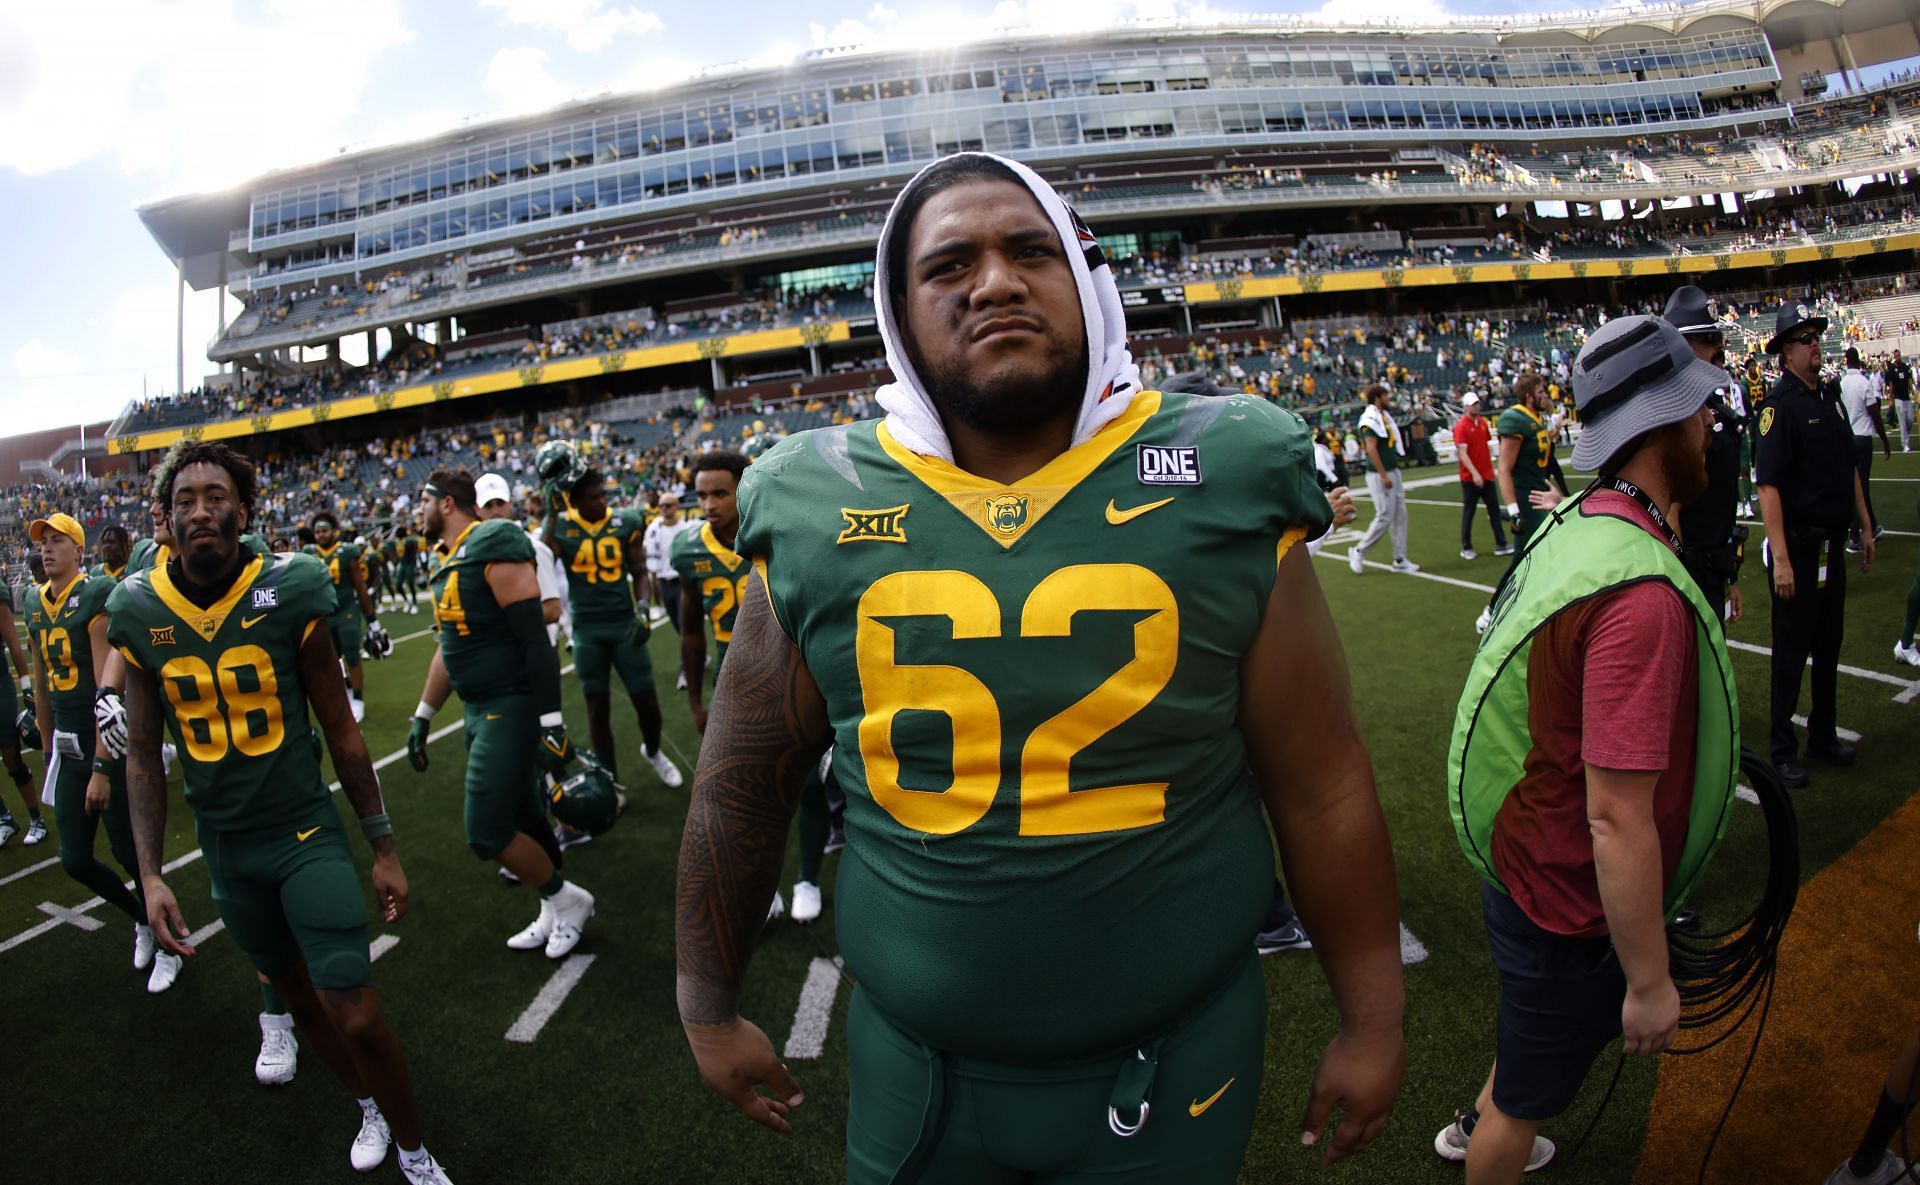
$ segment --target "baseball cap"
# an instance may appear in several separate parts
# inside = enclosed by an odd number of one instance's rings
[[[1480,403],[1480,398],[1476,393],[1468,392],[1462,398],[1462,404],[1465,406],[1473,406]]]
[[[1695,415],[1714,392],[1728,382],[1726,372],[1697,357],[1683,335],[1663,318],[1642,315],[1615,319],[1593,334],[1577,355],[1572,374],[1576,408],[1583,428],[1571,458],[1576,469],[1596,469],[1638,436]]]
[[[67,536],[79,547],[85,547],[85,532],[78,522],[67,513],[54,513],[46,518],[33,521],[28,530],[30,540],[36,543],[41,541],[46,531],[51,529]]]
[[[489,472],[482,475],[475,482],[475,491],[476,505],[483,507],[496,500],[511,501],[511,490],[505,478],[498,474]]]

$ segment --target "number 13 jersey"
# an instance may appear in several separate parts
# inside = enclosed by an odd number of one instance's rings
[[[774,613],[824,694],[836,741],[836,772],[848,796],[848,841],[835,891],[840,943],[850,969],[895,1022],[936,1048],[1008,1062],[1044,1063],[1107,1055],[1164,1031],[1207,1001],[1247,955],[1271,891],[1271,846],[1239,730],[1239,662],[1256,635],[1285,549],[1328,524],[1330,509],[1314,478],[1310,437],[1301,420],[1256,398],[1143,393],[1113,423],[1023,480],[1005,486],[906,450],[876,421],[797,434],[750,466],[741,487],[738,547],[762,571]]]

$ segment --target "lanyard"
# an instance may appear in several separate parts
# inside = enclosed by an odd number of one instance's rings
[[[1628,496],[1644,509],[1659,528],[1674,551],[1678,554],[1682,549],[1682,540],[1672,528],[1664,514],[1648,495],[1636,485],[1613,475],[1603,475],[1596,479],[1596,486]]]

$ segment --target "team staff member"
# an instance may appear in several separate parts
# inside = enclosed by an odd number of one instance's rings
[[[1859,534],[1867,529],[1877,539],[1883,532],[1873,507],[1871,480],[1873,435],[1878,434],[1885,459],[1890,459],[1891,450],[1885,424],[1880,414],[1879,397],[1872,378],[1862,366],[1857,347],[1848,346],[1845,355],[1845,365],[1839,380],[1839,393],[1853,437],[1853,453],[1867,512],[1867,525],[1851,530],[1847,551],[1857,553]]]
[[[1359,419],[1359,433],[1368,461],[1367,484],[1376,513],[1363,537],[1353,545],[1348,557],[1352,573],[1364,573],[1364,552],[1385,535],[1391,535],[1394,572],[1415,573],[1420,568],[1408,558],[1407,541],[1408,524],[1404,478],[1399,472],[1404,452],[1400,430],[1388,408],[1391,392],[1384,384],[1373,383],[1361,395],[1367,406]]]
[[[1470,560],[1478,558],[1472,540],[1473,520],[1479,508],[1484,505],[1492,530],[1496,556],[1509,555],[1512,549],[1506,538],[1501,519],[1490,449],[1489,425],[1481,412],[1479,395],[1469,390],[1462,398],[1464,412],[1452,430],[1459,463],[1463,508],[1461,523],[1461,558]]]
[[[108,577],[83,574],[84,531],[72,517],[59,512],[29,525],[29,538],[39,547],[47,581],[30,592],[27,624],[31,648],[35,651],[34,701],[43,750],[48,759],[45,795],[54,807],[62,866],[67,875],[128,915],[134,925],[134,968],[150,971],[148,992],[162,993],[173,985],[182,964],[176,955],[156,949],[140,879],[127,804],[124,762],[95,726],[94,700],[107,666],[107,599],[117,585]],[[136,883],[133,892],[93,854],[97,828],[103,819],[114,858]]]
[[[1884,369],[1885,386],[1892,400],[1894,416],[1900,436],[1904,454],[1913,452],[1911,440],[1916,431],[1912,367],[1902,357],[1901,353],[1896,347]]]
[[[682,517],[678,498],[669,495],[661,497],[658,516],[648,523],[643,536],[643,547],[648,571],[670,624],[678,635],[682,630],[680,596],[681,581],[672,561],[672,547],[682,529],[691,527]],[[684,669],[681,678],[682,687],[686,683]]]
[[[1449,803],[1463,851],[1479,872],[1485,925],[1501,985],[1496,1060],[1476,1103],[1435,1137],[1436,1152],[1465,1165],[1468,1185],[1515,1185],[1554,1154],[1537,1129],[1569,1106],[1599,1053],[1618,1035],[1628,1054],[1655,1054],[1671,1044],[1680,1018],[1680,1000],[1669,970],[1665,915],[1682,902],[1709,858],[1735,789],[1739,715],[1721,623],[1677,558],[1680,542],[1661,508],[1698,499],[1707,487],[1708,398],[1727,379],[1661,318],[1618,317],[1591,336],[1574,363],[1573,388],[1584,427],[1573,461],[1600,474],[1590,492],[1562,510],[1531,546],[1536,556],[1507,583],[1463,689],[1448,757]],[[1696,798],[1715,805],[1711,821],[1693,825]]]
[[[1733,403],[1737,398],[1738,380],[1725,373],[1725,383],[1708,402],[1714,419],[1706,456],[1708,480],[1704,494],[1675,508],[1684,547],[1680,558],[1721,621],[1739,621],[1743,610],[1738,578],[1745,529],[1737,523],[1742,446],[1742,421]],[[1716,317],[1714,305],[1703,290],[1691,285],[1681,287],[1671,296],[1661,316],[1683,335],[1697,358],[1724,372],[1724,331]]]
[[[317,721],[342,789],[374,854],[370,881],[387,923],[397,923],[406,913],[408,890],[371,762],[347,702],[329,630],[319,628],[336,609],[334,589],[324,566],[308,556],[263,557],[240,544],[255,507],[255,476],[250,462],[220,443],[192,443],[171,450],[156,474],[156,491],[169,509],[180,554],[116,588],[109,599],[109,640],[125,657],[128,794],[149,919],[159,941],[173,955],[193,955],[186,918],[162,875],[168,796],[158,757],[163,726],[177,738],[207,875],[226,930],[286,1000],[303,1037],[358,1101],[362,1119],[349,1159],[360,1172],[377,1167],[395,1142],[408,1185],[451,1185],[423,1143],[406,1061],[372,986],[364,901],[350,852],[320,767]]]
[[[1792,717],[1798,703],[1803,667],[1811,656],[1813,670],[1806,753],[1842,767],[1855,761],[1855,748],[1838,740],[1836,712],[1837,670],[1844,625],[1846,577],[1845,537],[1850,521],[1868,526],[1870,519],[1854,458],[1852,432],[1836,392],[1821,380],[1822,340],[1829,323],[1803,304],[1786,303],[1776,313],[1776,331],[1765,350],[1781,357],[1782,373],[1758,419],[1755,464],[1772,591],[1771,723],[1770,747],[1773,763],[1788,787],[1805,787],[1810,778],[1800,761]],[[1870,572],[1876,551],[1871,529],[1863,530],[1861,571]]]
[[[743,971],[778,876],[794,801],[830,739],[847,801],[847,846],[835,886],[839,945],[857,982],[850,1019],[850,1182],[1115,1178],[1200,1185],[1236,1180],[1258,1100],[1268,1002],[1251,941],[1269,901],[1274,868],[1263,803],[1342,1015],[1341,1032],[1324,1053],[1302,1125],[1301,1144],[1317,1145],[1334,1106],[1345,1110],[1322,1164],[1356,1152],[1380,1132],[1404,1071],[1403,1002],[1393,858],[1345,679],[1345,661],[1302,540],[1329,522],[1301,420],[1254,397],[1206,400],[1139,390],[1116,284],[1093,235],[1031,169],[993,155],[966,152],[929,165],[900,192],[880,237],[874,285],[893,383],[878,395],[888,418],[790,436],[746,471],[736,550],[753,565],[712,709],[680,854],[677,924],[678,1004],[704,1082],[753,1119],[781,1131],[802,1095],[763,1034],[737,1012]]]

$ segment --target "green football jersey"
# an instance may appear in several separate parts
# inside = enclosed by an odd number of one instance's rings
[[[1518,499],[1524,506],[1527,492],[1549,489],[1548,470],[1553,457],[1553,445],[1549,429],[1544,419],[1527,407],[1517,404],[1502,411],[1495,426],[1498,437],[1517,437],[1520,442],[1520,450],[1513,469],[1513,478]]]
[[[50,582],[30,589],[27,620],[29,646],[45,676],[55,727],[87,737],[86,747],[90,750],[94,727],[92,711],[96,686],[89,629],[92,622],[107,611],[107,600],[117,585],[111,578],[77,575],[57,593]]]
[[[132,663],[153,676],[161,691],[162,713],[183,763],[187,800],[201,824],[221,830],[253,830],[303,821],[329,800],[298,666],[298,652],[312,630],[334,612],[334,588],[325,566],[309,555],[251,556],[225,595],[203,611],[181,593],[164,565],[117,585],[109,601],[109,640]]]
[[[117,583],[125,578],[131,567],[130,563],[118,569],[112,569],[102,562],[94,565],[89,569],[87,574],[91,577],[104,577],[112,580]]]
[[[840,945],[848,965],[883,1012],[932,1047],[1011,1062],[1053,1062],[1130,1050],[1198,1009],[1245,959],[1273,887],[1270,838],[1238,723],[1241,659],[1256,638],[1285,550],[1329,524],[1331,509],[1315,480],[1309,431],[1298,417],[1254,397],[1141,393],[1115,422],[1021,481],[1006,486],[906,450],[875,420],[795,434],[749,468],[741,485],[738,551],[764,568],[773,612],[823,693],[836,743],[835,771],[847,797],[848,846],[835,891]]]
[[[353,587],[353,572],[359,567],[364,575],[359,545],[337,541],[331,549],[322,549],[317,544],[304,546],[301,551],[319,560],[326,569],[335,592],[337,614],[358,608],[358,598]]]
[[[138,573],[151,570],[159,562],[165,562],[161,557],[172,553],[149,536],[136,541],[132,547],[122,580],[129,578]]]
[[[706,619],[712,624],[716,650],[715,667],[723,661],[731,638],[738,607],[752,569],[741,556],[719,540],[707,522],[681,530],[675,537],[670,552],[670,563],[684,585],[699,590]]]
[[[434,622],[445,667],[456,692],[468,703],[482,702],[502,695],[525,694],[532,688],[520,646],[511,638],[504,614],[485,578],[489,566],[500,563],[533,563],[534,553],[531,538],[511,519],[472,523],[453,543],[432,577]]]
[[[629,569],[629,556],[639,556],[644,525],[640,512],[630,509],[611,510],[599,523],[588,523],[571,509],[555,524],[556,556],[567,566],[569,606],[574,624],[626,623],[634,618],[635,607]]]

